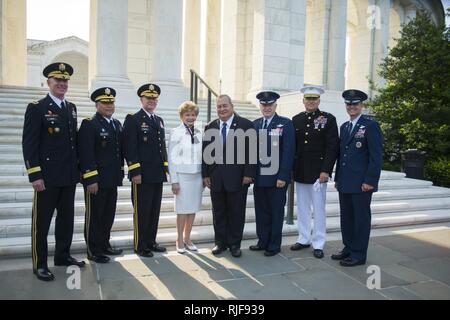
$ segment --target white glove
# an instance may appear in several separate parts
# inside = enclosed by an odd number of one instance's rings
[[[313,186],[314,191],[316,192],[320,192],[321,188],[322,187],[319,179],[317,179]]]

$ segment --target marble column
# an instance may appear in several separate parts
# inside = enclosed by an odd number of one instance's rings
[[[26,0],[0,0],[0,84],[5,85],[10,85],[23,86],[27,85],[27,51],[26,28]]]
[[[138,101],[136,93],[136,89],[128,77],[127,72],[128,29],[128,0],[91,0],[91,7],[90,61],[91,91],[101,87],[112,87],[117,91],[116,104],[120,106],[123,105],[137,105]]]
[[[216,0],[207,0],[207,13],[206,30],[204,45],[204,60],[200,62],[202,65],[201,69],[205,77],[205,81],[218,93],[220,90],[219,80],[220,76],[220,55],[221,45],[220,41],[221,27],[221,2]]]
[[[306,0],[290,0],[278,2],[266,0],[254,0],[255,5],[253,35],[253,53],[252,76],[252,85],[248,99],[254,101],[254,96],[258,91],[265,90],[272,90],[281,92],[298,90],[303,85],[304,77],[305,22],[306,12]]]
[[[158,1],[160,0],[151,2],[152,20],[152,41],[155,45],[152,46],[152,56],[151,77],[152,81],[160,86],[162,91],[159,101],[159,105],[165,105],[175,108],[182,102],[188,98],[188,91],[182,80],[182,47],[183,25],[183,0],[170,0]]]
[[[184,15],[183,50],[183,79],[185,84],[189,86],[190,80],[190,69],[192,69],[199,73],[201,72],[200,54],[201,46],[201,8],[202,0],[184,0]]]
[[[371,44],[369,72],[369,79],[374,82],[378,86],[383,87],[385,83],[384,79],[378,76],[379,66],[388,53],[388,49],[390,33],[390,16],[391,0],[370,0],[369,4],[373,5],[377,10],[375,13],[377,16],[374,22],[376,23],[372,26],[371,33]],[[372,95],[370,88],[369,89],[369,94]]]
[[[332,0],[331,5],[329,18],[328,39],[328,45],[327,66],[325,82],[326,87],[330,90],[343,91],[345,88],[345,64],[347,25],[347,0]]]

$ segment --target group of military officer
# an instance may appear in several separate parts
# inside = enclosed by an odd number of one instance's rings
[[[141,86],[137,92],[142,104],[142,110],[133,115],[128,115],[123,126],[118,120],[114,119],[116,90],[105,86],[96,90],[90,95],[97,111],[94,116],[83,120],[79,130],[77,130],[77,110],[75,105],[67,101],[65,97],[73,69],[68,63],[52,63],[44,69],[43,74],[48,79],[49,93],[45,98],[29,104],[25,114],[22,145],[26,169],[34,190],[32,214],[32,253],[33,271],[37,278],[44,281],[50,281],[55,278],[48,268],[47,261],[48,248],[47,237],[53,214],[56,208],[55,237],[56,242],[54,260],[55,266],[85,266],[85,262],[77,260],[70,255],[74,224],[74,203],[77,183],[81,181],[84,187],[85,209],[85,220],[84,231],[88,259],[100,263],[106,263],[111,259],[107,256],[122,254],[122,250],[113,248],[110,243],[110,234],[116,210],[117,194],[117,187],[122,185],[124,174],[124,159],[128,162],[129,177],[132,182],[132,199],[134,210],[134,249],[138,255],[149,257],[153,255],[151,251],[164,252],[165,248],[157,244],[155,240],[160,211],[163,184],[166,180],[167,164],[164,124],[163,120],[154,114],[161,90],[156,84],[148,84]]]
[[[294,251],[301,250],[313,246],[313,256],[320,259],[324,257],[323,250],[326,238],[326,212],[325,208],[327,184],[331,176],[337,159],[335,185],[339,193],[341,226],[344,249],[330,257],[334,260],[340,260],[340,265],[350,267],[366,263],[368,243],[370,234],[371,220],[370,206],[372,194],[376,191],[381,172],[382,154],[382,136],[378,123],[362,115],[363,102],[368,98],[364,92],[357,90],[347,90],[342,93],[350,119],[341,126],[339,137],[336,119],[332,114],[319,110],[320,97],[325,91],[319,86],[306,86],[301,89],[305,110],[290,119],[277,115],[276,111],[279,94],[270,91],[260,92],[257,96],[263,117],[254,121],[255,129],[267,135],[267,147],[275,146],[274,151],[279,153],[278,157],[279,169],[275,174],[267,175],[262,174],[262,170],[269,165],[262,161],[258,163],[254,189],[255,210],[258,241],[256,245],[250,246],[249,250],[264,251],[264,256],[272,256],[280,252],[281,246],[283,221],[287,187],[291,180],[292,171],[297,193],[297,219],[299,235],[297,241],[289,248]],[[312,228],[312,215],[315,219]]]
[[[114,118],[116,90],[106,87],[97,89],[90,96],[98,111],[93,117],[84,119],[78,132],[76,106],[64,99],[73,69],[68,63],[55,63],[46,67],[42,73],[48,78],[49,93],[45,98],[29,104],[25,114],[23,134],[23,153],[29,179],[34,189],[32,216],[32,253],[33,271],[39,280],[50,281],[54,278],[47,265],[47,236],[54,211],[57,210],[55,233],[56,243],[54,261],[56,266],[85,266],[84,261],[78,261],[70,255],[74,221],[74,205],[76,185],[81,180],[84,187],[85,207],[85,223],[84,230],[88,259],[100,263],[107,263],[110,255],[120,255],[123,250],[111,248],[110,235],[116,210],[117,187],[122,185],[126,160],[129,178],[132,183],[131,197],[134,210],[134,250],[139,256],[152,257],[153,253],[167,251],[156,240],[163,186],[167,179],[168,166],[163,119],[154,113],[161,90],[156,84],[144,84],[137,92],[143,109],[127,116],[123,126]],[[254,183],[255,208],[258,243],[249,248],[256,251],[264,250],[265,256],[272,256],[280,252],[286,192],[293,175],[297,189],[298,240],[290,249],[295,251],[313,246],[313,256],[322,259],[326,232],[326,215],[325,206],[327,185],[337,159],[335,183],[338,190],[341,210],[341,226],[344,249],[331,257],[346,267],[365,263],[370,229],[370,205],[372,194],[376,192],[381,170],[382,140],[380,128],[376,122],[362,115],[362,106],[368,95],[358,90],[345,90],[343,95],[350,120],[341,126],[339,139],[336,119],[332,114],[319,110],[320,97],[324,92],[320,86],[307,86],[302,89],[305,110],[291,120],[276,114],[278,94],[268,90],[257,95],[263,117],[254,121],[254,129],[266,135],[267,151],[278,152],[279,165],[276,174],[262,174],[267,164],[258,162]],[[311,222],[311,214],[314,218],[313,228]]]

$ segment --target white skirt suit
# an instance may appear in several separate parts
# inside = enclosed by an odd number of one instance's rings
[[[188,214],[200,212],[202,203],[203,183],[201,174],[202,154],[202,131],[194,127],[194,133],[193,138],[183,123],[181,125],[171,130],[169,141],[169,155],[168,153],[170,180],[172,184],[179,183],[180,187],[179,195],[175,195],[175,210],[177,214]],[[195,141],[192,144],[192,138]]]

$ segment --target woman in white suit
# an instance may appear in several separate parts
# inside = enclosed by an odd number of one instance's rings
[[[196,120],[199,113],[199,109],[196,104],[190,101],[186,101],[181,104],[178,109],[180,117],[182,123],[171,131],[169,141],[169,168],[172,190],[175,196],[175,210],[177,214],[177,238],[176,245],[178,253],[186,253],[185,249],[193,251],[197,250],[196,246],[191,242],[190,236],[196,212],[201,210],[203,186],[201,173],[202,153],[202,131],[194,126]]]

